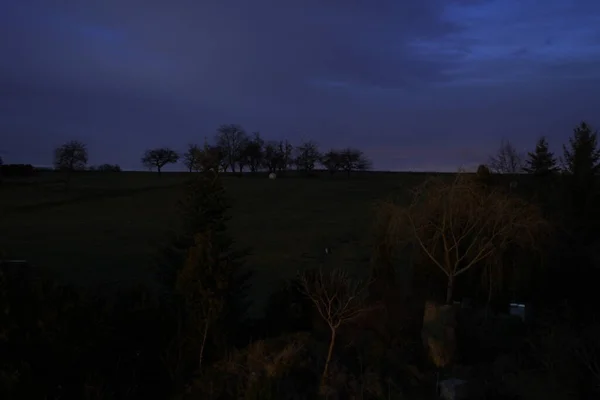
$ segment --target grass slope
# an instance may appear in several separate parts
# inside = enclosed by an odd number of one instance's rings
[[[191,175],[183,173],[166,173],[162,175],[140,172],[122,173],[81,173],[73,177],[70,190],[66,192],[59,182],[57,175],[50,173],[26,182],[8,181],[0,186],[0,249],[5,250],[10,258],[30,260],[36,266],[48,268],[67,281],[82,285],[113,283],[122,284],[149,283],[153,277],[149,265],[166,232],[175,224],[176,206],[182,190],[182,183]],[[348,177],[321,175],[314,178],[291,177],[269,180],[265,174],[244,177],[224,176],[224,182],[232,201],[230,229],[238,247],[252,249],[247,264],[256,271],[254,288],[256,302],[261,303],[279,280],[291,277],[299,270],[307,266],[334,265],[366,270],[370,255],[369,234],[373,202],[389,195],[405,195],[407,188],[424,180],[423,174],[399,173],[371,173]],[[332,248],[332,255],[325,256],[324,247]]]

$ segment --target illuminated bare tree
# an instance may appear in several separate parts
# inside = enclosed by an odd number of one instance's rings
[[[351,279],[346,272],[340,269],[335,269],[325,274],[322,270],[316,271],[307,271],[300,275],[301,287],[304,293],[312,302],[320,315],[330,328],[330,341],[324,369],[321,378],[321,387],[323,387],[328,371],[339,327],[343,324],[354,320],[366,310],[365,301],[366,290],[369,282]]]
[[[500,190],[490,190],[474,179],[459,173],[454,181],[448,182],[438,178],[432,178],[415,189],[412,193],[412,201],[408,207],[389,201],[382,203],[379,208],[380,239],[384,248],[403,248],[409,246],[439,268],[447,278],[446,302],[451,303],[456,278],[475,266],[492,265],[496,268],[500,268],[502,263],[496,262],[509,245],[528,247],[535,243],[540,234],[547,230],[547,224],[538,209],[518,198]]]

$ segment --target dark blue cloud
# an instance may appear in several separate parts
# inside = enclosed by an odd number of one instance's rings
[[[147,146],[166,144],[179,148],[212,135],[220,123],[238,122],[271,138],[316,138],[324,147],[354,145],[368,150],[378,168],[450,169],[483,161],[504,136],[523,148],[531,146],[538,134],[548,135],[557,149],[579,120],[598,121],[600,78],[600,3],[589,0],[451,0],[373,1],[307,0],[301,2],[253,1],[211,1],[105,0],[101,2],[14,0],[0,4],[0,126],[5,138],[0,148],[7,160],[49,163],[53,146],[70,137],[89,142],[94,163],[113,162],[137,168],[139,156]]]

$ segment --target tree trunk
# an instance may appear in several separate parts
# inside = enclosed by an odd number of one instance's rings
[[[157,170],[160,177],[161,174],[161,167],[157,167]]]
[[[451,304],[452,302],[453,293],[454,285],[454,276],[449,276],[448,279],[447,285],[446,300],[446,304]]]
[[[199,361],[198,368],[201,369],[203,360],[203,355],[207,337],[209,326],[209,322],[208,317],[205,322],[205,326],[199,354]]]
[[[488,290],[487,307],[488,311],[490,308],[492,297],[493,287],[492,272],[492,268],[493,267],[489,266],[488,275]]]
[[[320,387],[323,388],[324,385],[327,377],[328,372],[328,368],[331,360],[333,349],[335,344],[336,336],[336,329],[331,328],[331,334],[330,343],[326,360],[324,368],[321,379]]]

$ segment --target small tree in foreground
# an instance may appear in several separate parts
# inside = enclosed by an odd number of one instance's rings
[[[208,230],[207,232],[196,235],[195,243],[189,250],[187,259],[182,269],[177,272],[175,291],[182,301],[182,307],[185,311],[184,316],[187,335],[179,339],[186,343],[179,343],[190,350],[195,348],[197,357],[197,369],[202,368],[206,344],[210,337],[211,330],[215,328],[224,311],[225,304],[233,271],[226,259],[220,259],[219,248],[214,246],[214,234]],[[215,342],[209,343],[214,346]]]
[[[518,198],[500,190],[490,190],[469,177],[459,174],[454,181],[449,183],[439,178],[432,178],[415,189],[412,194],[412,200],[408,208],[390,201],[382,203],[379,208],[380,238],[386,242],[384,248],[402,248],[409,246],[439,268],[447,279],[446,302],[451,303],[456,278],[475,266],[492,264],[498,269],[501,263],[496,262],[509,245],[528,247],[534,244],[536,238],[546,230],[547,225],[538,209]]]
[[[168,164],[172,164],[176,163],[179,159],[179,155],[173,150],[169,148],[159,148],[155,149],[147,150],[141,160],[143,165],[151,170],[156,168],[159,174],[160,174],[163,167]]]
[[[179,206],[180,227],[172,236],[158,258],[159,277],[175,307],[177,329],[165,354],[165,360],[170,374],[177,387],[188,380],[193,372],[203,367],[205,359],[212,361],[223,356],[236,336],[236,328],[244,317],[248,305],[245,296],[250,273],[243,270],[243,253],[233,249],[233,241],[227,230],[229,204],[218,171],[210,170],[198,174],[189,182]]]
[[[306,296],[312,301],[319,314],[329,327],[330,331],[330,342],[323,372],[321,378],[321,389],[324,386],[328,371],[339,327],[343,324],[353,320],[366,310],[365,303],[365,297],[368,283],[360,281],[352,281],[346,272],[340,269],[335,269],[325,275],[322,270],[306,272],[300,275],[301,288]]]

